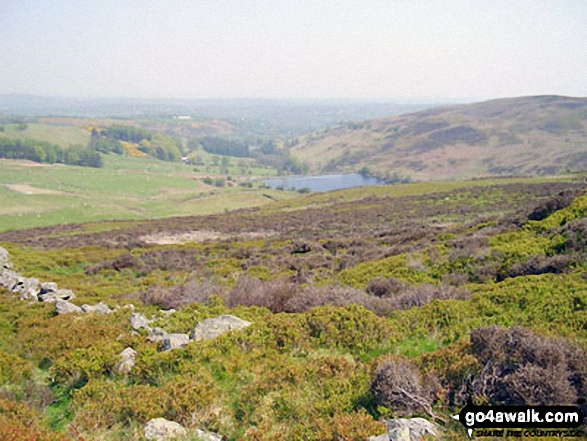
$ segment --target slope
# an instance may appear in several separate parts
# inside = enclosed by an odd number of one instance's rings
[[[417,180],[461,179],[481,176],[554,174],[587,169],[587,99],[556,96],[535,96],[493,100],[485,102],[432,109],[405,115],[349,124],[309,134],[299,140],[292,152],[295,156],[309,164],[313,172],[355,171],[367,166],[371,172],[384,177],[402,176]]]

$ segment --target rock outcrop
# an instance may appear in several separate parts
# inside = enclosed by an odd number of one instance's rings
[[[145,438],[150,441],[165,441],[187,436],[187,430],[177,422],[167,420],[163,418],[156,418],[149,421],[145,426]]]
[[[216,338],[220,335],[232,330],[237,330],[245,328],[251,325],[251,323],[241,319],[232,315],[223,315],[219,317],[207,319],[198,323],[190,334],[190,338],[197,341]]]

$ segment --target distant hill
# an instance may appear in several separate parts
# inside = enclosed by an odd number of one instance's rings
[[[43,97],[18,94],[0,95],[0,114],[11,116],[51,116],[97,118],[125,118],[134,120],[159,118],[165,120],[177,115],[190,116],[196,121],[222,120],[222,124],[227,124],[233,127],[229,134],[263,136],[293,136],[348,121],[362,120],[417,111],[432,107],[434,103],[404,103],[386,100],[335,99],[256,99],[252,98],[214,99],[151,99],[129,98],[81,98]]]
[[[385,176],[400,175],[419,180],[456,179],[486,176],[539,174],[543,175],[587,170],[587,99],[558,96],[535,96],[492,100],[485,102],[430,109],[409,114],[343,125],[322,131],[314,132],[298,139],[292,153],[301,160],[309,164],[312,172],[356,171],[366,166],[377,175]]]

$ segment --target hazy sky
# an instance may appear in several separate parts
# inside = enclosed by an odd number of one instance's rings
[[[421,100],[472,99],[541,94],[587,95],[587,0],[279,0],[0,0],[0,92],[85,97],[205,97],[384,98]]]

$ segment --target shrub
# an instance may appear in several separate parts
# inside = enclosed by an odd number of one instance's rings
[[[146,304],[156,305],[168,309],[177,309],[190,304],[199,303],[205,303],[213,296],[223,295],[224,289],[209,281],[200,282],[190,281],[171,288],[165,288],[158,286],[149,286],[148,289],[140,294],[140,299]]]
[[[528,219],[535,221],[540,221],[546,218],[556,211],[560,210],[569,206],[577,195],[576,192],[568,191],[564,191],[559,193],[556,197],[548,200],[542,203],[538,206],[529,214]]]
[[[529,275],[536,275],[548,273],[560,274],[568,271],[570,266],[576,261],[572,257],[565,255],[556,255],[551,257],[539,256],[533,256],[524,262],[513,265],[507,273],[507,277],[517,277]],[[498,277],[498,282],[506,278],[501,274]]]
[[[389,297],[405,289],[406,285],[405,283],[395,278],[378,277],[371,280],[367,286],[367,292],[381,298],[382,297]]]
[[[416,367],[407,361],[399,359],[386,361],[377,369],[374,381],[372,382],[371,389],[377,403],[390,409],[399,415],[408,416],[420,410],[431,411],[431,403],[430,394],[423,388],[421,374]]]
[[[472,383],[472,390],[480,398],[487,402],[512,405],[570,405],[575,404],[577,397],[583,394],[587,378],[584,366],[587,365],[587,353],[580,348],[572,346],[564,340],[540,336],[523,327],[501,328],[493,325],[471,331],[472,352],[483,367]]]

